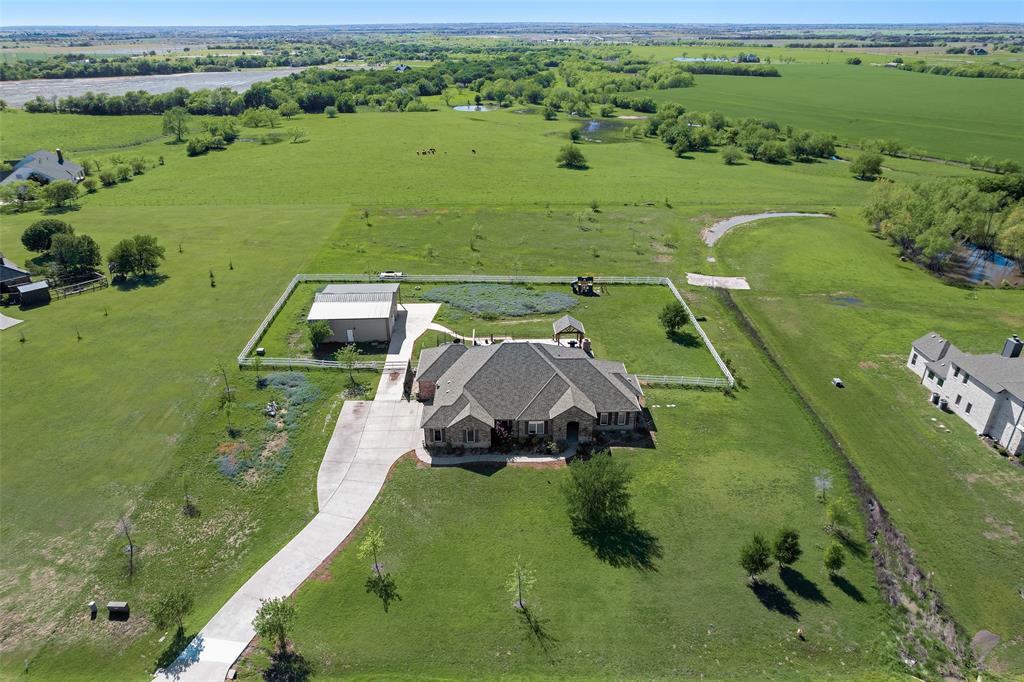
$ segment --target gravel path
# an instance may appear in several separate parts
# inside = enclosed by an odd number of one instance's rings
[[[764,213],[734,216],[715,223],[701,232],[702,237],[708,246],[712,246],[731,229],[737,226],[754,221],[771,218],[796,217],[808,217],[829,218],[834,216],[821,213],[783,212],[766,212]]]

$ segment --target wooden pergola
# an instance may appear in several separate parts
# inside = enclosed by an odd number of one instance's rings
[[[561,345],[561,339],[563,335],[570,335],[575,336],[576,344],[581,344],[585,336],[585,329],[582,323],[578,320],[568,315],[566,315],[553,322],[553,340],[559,345]]]

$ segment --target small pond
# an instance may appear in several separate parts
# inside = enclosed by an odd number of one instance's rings
[[[484,112],[491,111],[495,109],[495,107],[490,107],[482,105],[459,105],[452,108],[457,111],[474,112]]]
[[[727,58],[719,57],[677,57],[672,60],[680,62],[726,62],[731,61]]]
[[[591,119],[584,122],[579,129],[585,141],[602,143],[622,141],[624,139],[623,135],[623,131],[627,124],[624,121],[615,119]]]
[[[958,260],[963,264],[963,272],[968,280],[979,283],[987,281],[994,284],[1012,276],[1015,269],[1015,264],[1011,259],[999,253],[986,251],[971,244],[967,244],[961,247]]]

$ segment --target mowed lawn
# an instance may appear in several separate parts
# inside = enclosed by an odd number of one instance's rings
[[[1024,669],[1020,632],[1024,631],[1024,611],[1020,607],[1022,532],[1024,528],[1024,473],[978,441],[969,425],[930,406],[917,378],[904,367],[912,340],[934,330],[969,352],[998,353],[1006,336],[1024,328],[1024,300],[1020,291],[951,288],[910,263],[901,263],[894,248],[871,235],[854,214],[835,221],[779,220],[743,227],[723,240],[718,250],[722,264],[746,272],[753,290],[734,295],[836,434],[902,530],[907,533],[925,571],[934,573],[934,583],[969,636],[984,628],[1014,642],[995,650],[998,658],[1015,661],[1017,675]],[[841,376],[847,387],[840,392],[829,384],[832,376]],[[939,424],[947,425],[952,433],[940,431]]]
[[[1019,113],[1024,107],[1024,82],[1016,79],[966,78],[914,73],[868,65],[850,66],[836,55],[831,64],[775,64],[782,76],[775,78],[697,75],[695,88],[644,92],[659,102],[675,101],[694,111],[719,111],[728,116],[767,118],[786,125],[836,134],[841,140],[855,143],[864,138],[896,139],[908,147],[922,150],[931,155],[962,160],[972,155],[1024,161],[1024,121]]]
[[[823,506],[815,500],[813,478],[825,468],[833,472],[836,496],[849,495],[841,465],[754,350],[708,298],[699,305],[716,309],[713,334],[727,344],[749,388],[731,399],[717,392],[648,390],[648,401],[657,429],[655,449],[615,449],[615,456],[626,459],[635,477],[631,489],[638,522],[655,549],[637,554],[651,562],[648,569],[604,562],[571,534],[559,487],[569,474],[564,468],[424,469],[403,460],[370,512],[365,527],[381,527],[387,544],[381,562],[394,576],[399,596],[387,612],[364,587],[370,564],[352,551],[361,535],[298,591],[294,644],[322,679],[478,677],[552,678],[741,679],[891,679],[888,616],[879,601],[869,556],[852,556],[843,580],[830,580],[821,566]],[[737,561],[739,547],[754,532],[771,533],[784,524],[799,529],[805,554],[791,573],[768,572],[773,588],[765,606],[749,588]],[[537,573],[531,600],[542,624],[543,643],[523,629],[504,584],[517,556]],[[261,657],[242,663],[242,679],[256,679]],[[796,638],[797,626],[808,634],[805,643]]]

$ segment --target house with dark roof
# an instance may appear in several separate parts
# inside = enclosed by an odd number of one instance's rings
[[[922,384],[930,391],[931,401],[943,409],[955,414],[972,426],[980,436],[987,436],[1013,454],[1024,454],[1024,341],[1015,335],[1006,340],[1000,353],[973,354],[962,351],[945,338],[933,332],[913,341],[907,365],[921,380]]]
[[[53,152],[42,150],[30,154],[17,163],[10,174],[1,181],[0,185],[16,182],[33,180],[45,184],[59,180],[66,180],[76,183],[81,182],[86,177],[83,167],[65,158],[61,150],[57,149]]]
[[[18,285],[27,284],[32,281],[29,272],[15,263],[0,254],[0,293],[13,293]]]
[[[642,428],[641,416],[644,394],[636,377],[628,372],[622,362],[593,358],[581,349],[543,343],[510,341],[504,343],[470,347],[456,343],[425,349],[421,353],[416,377],[419,399],[426,401],[421,422],[425,445],[487,449],[497,439],[527,440],[533,439],[588,443],[601,431],[627,431]]]

